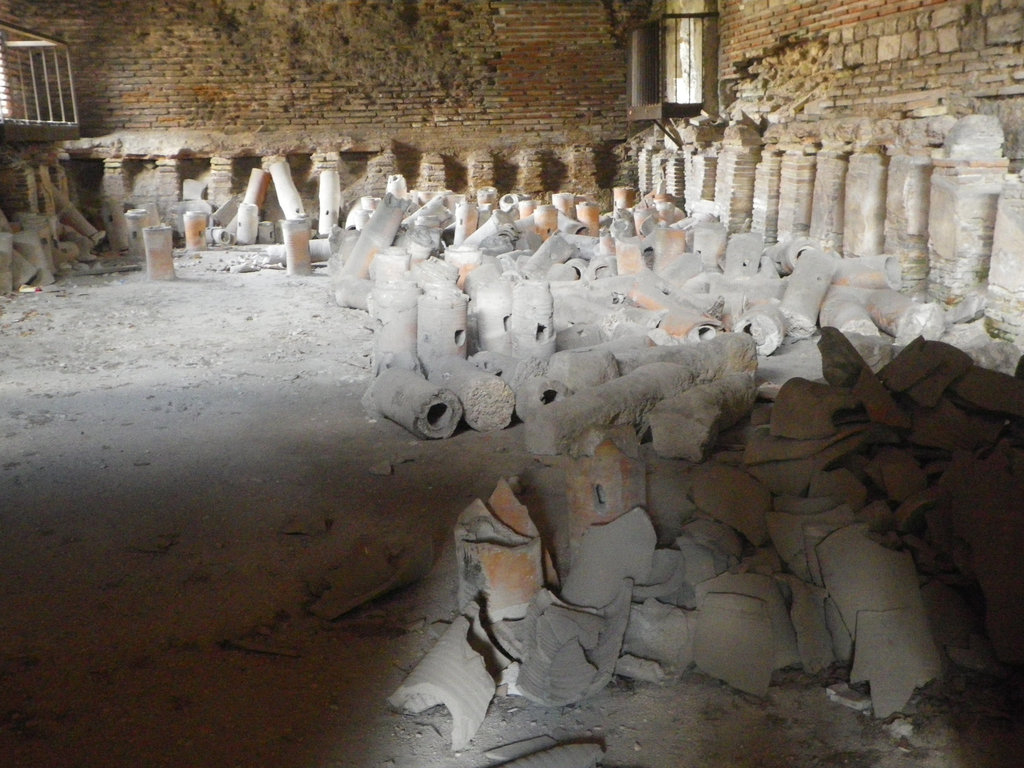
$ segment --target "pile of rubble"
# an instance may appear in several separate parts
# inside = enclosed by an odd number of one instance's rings
[[[953,308],[907,297],[894,288],[900,284],[899,261],[889,256],[844,258],[804,237],[768,246],[757,232],[732,235],[709,213],[687,216],[672,202],[654,195],[637,203],[624,188],[614,210],[602,214],[593,201],[570,194],[555,194],[548,205],[512,193],[500,197],[492,187],[478,192],[476,204],[461,195],[407,191],[402,176],[391,176],[383,198],[364,198],[349,211],[345,227],[333,230],[329,265],[335,298],[340,305],[368,310],[374,319],[374,381],[364,400],[369,410],[399,423],[421,438],[447,438],[462,424],[481,431],[505,428],[517,416],[527,424],[531,451],[557,454],[570,448],[572,429],[552,420],[569,410],[545,408],[544,423],[530,429],[532,412],[570,396],[575,403],[594,402],[593,410],[571,417],[584,430],[586,419],[617,419],[607,409],[627,409],[638,395],[633,384],[610,382],[654,360],[668,360],[726,332],[751,336],[759,356],[770,356],[784,344],[813,336],[821,325],[903,346],[918,337],[948,341],[1002,371],[1015,364],[1019,351],[1009,342],[994,342],[984,330],[983,299],[979,294]],[[726,414],[750,395],[740,384],[707,393]],[[695,382],[689,382],[670,393],[676,396]]]
[[[567,705],[589,697],[618,675],[661,683],[693,667],[742,691],[764,697],[775,671],[790,667],[834,676],[848,670],[848,682],[829,686],[829,698],[884,718],[905,708],[916,689],[941,676],[949,663],[992,675],[1024,662],[1024,587],[1016,565],[1024,540],[1019,501],[1024,490],[1024,380],[977,366],[967,354],[944,343],[917,339],[874,371],[844,334],[827,327],[820,338],[825,382],[794,378],[781,387],[774,402],[748,408],[744,445],[715,450],[711,461],[682,465],[687,497],[678,499],[680,525],[657,528],[648,513],[644,462],[636,456],[644,417],[580,451],[567,466],[565,513],[544,526],[556,532],[546,539],[516,494],[515,482],[500,480],[488,501],[476,500],[465,509],[454,530],[458,568],[458,618],[390,699],[391,705],[414,713],[442,703],[453,716],[452,749],[467,746],[495,695],[517,695],[544,706]]]
[[[59,275],[67,271],[88,269],[89,264],[96,262],[95,250],[105,238],[105,233],[94,228],[70,201],[65,192],[52,184],[43,184],[41,191],[52,201],[55,213],[17,212],[12,221],[0,210],[0,295],[21,290],[33,291],[53,283]]]

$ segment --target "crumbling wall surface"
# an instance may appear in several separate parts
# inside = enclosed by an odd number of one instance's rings
[[[977,3],[958,0],[854,0],[837,4],[806,0],[746,0],[721,2],[721,69],[733,112],[767,117],[775,123],[797,116],[806,118],[855,116],[898,119],[981,113],[1000,117],[1007,132],[1007,154],[1010,159],[1024,157],[1024,123],[1019,116],[1024,87],[1017,74],[1024,63],[1021,41],[1022,10],[1018,0],[986,0]]]
[[[623,135],[625,76],[617,19],[599,1],[567,0],[557,3],[460,0],[298,0],[224,0],[133,3],[126,0],[45,0],[22,7],[18,24],[67,41],[74,65],[83,135],[96,136],[113,132],[188,129],[231,132],[333,132],[367,141],[380,141],[381,131],[425,144],[432,135],[437,147],[511,136],[521,142],[605,141]]]

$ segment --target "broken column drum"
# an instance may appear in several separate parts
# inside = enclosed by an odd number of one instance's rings
[[[186,250],[192,252],[202,250],[206,243],[206,231],[208,224],[208,214],[201,211],[185,211],[183,214]]]
[[[527,280],[513,286],[512,313],[510,324],[513,350],[520,355],[545,359],[550,357],[556,350],[556,338],[553,313],[554,305],[549,283],[537,280]]]
[[[259,207],[255,204],[243,202],[239,204],[236,216],[236,231],[235,242],[239,245],[251,245],[257,242],[259,235]]]
[[[147,272],[147,277],[151,280],[174,280],[175,274],[173,260],[173,231],[170,226],[163,225],[159,226],[145,227],[142,232],[144,244]]]
[[[468,298],[464,293],[453,290],[441,290],[422,294],[418,300],[417,325],[417,351],[421,361],[439,359],[449,356],[466,357],[468,336],[467,329],[467,308]]]
[[[150,218],[148,210],[144,209],[129,209],[125,214],[126,223],[128,231],[129,255],[134,259],[142,260],[145,256],[145,248],[143,240],[143,229],[148,225]]]
[[[420,288],[411,280],[397,280],[375,284],[370,296],[369,309],[374,321],[373,348],[373,374],[377,375],[383,370],[396,367],[413,370],[418,367],[417,353],[418,345],[417,325]]]
[[[338,222],[341,197],[340,177],[338,171],[334,169],[323,169],[319,176],[319,207],[318,234],[325,237],[329,235]]]
[[[286,274],[294,276],[310,275],[312,271],[310,253],[310,227],[309,220],[305,218],[287,219],[281,222],[286,258]]]
[[[298,191],[293,181],[289,164],[284,160],[280,160],[270,164],[269,171],[273,180],[274,188],[282,211],[287,219],[297,219],[305,216],[305,211]]]

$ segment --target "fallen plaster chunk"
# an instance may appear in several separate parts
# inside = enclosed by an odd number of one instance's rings
[[[691,497],[699,512],[738,531],[755,546],[760,546],[768,542],[768,532],[765,522],[765,514],[771,510],[771,494],[765,486],[740,468],[718,463],[695,467],[692,476],[693,483]]]
[[[613,602],[599,610],[595,610],[568,605],[546,590],[539,590],[524,621],[521,665],[514,691],[510,686],[510,692],[516,693],[544,706],[560,706],[579,702],[603,688],[612,678],[616,661],[621,653],[622,641],[628,620],[632,583],[625,581]]]
[[[464,616],[458,616],[435,645],[412,671],[400,687],[388,699],[389,705],[409,713],[417,714],[439,704],[445,706],[452,716],[451,750],[460,751],[467,747],[482,722],[495,691],[495,684],[485,666],[483,657],[471,648],[468,639],[470,623]]]
[[[624,578],[635,582],[648,576],[651,571],[657,538],[653,525],[643,507],[636,507],[608,523],[589,526],[572,556],[571,568],[562,585],[561,598],[574,605],[595,608],[600,608],[611,603],[619,592]]]
[[[462,417],[463,409],[458,397],[450,390],[437,384],[428,382],[418,374],[411,371],[395,368],[385,370],[372,382],[363,399],[364,407],[399,424],[416,436],[423,439],[447,438],[453,434]]]
[[[725,593],[749,596],[762,602],[765,606],[771,627],[772,669],[782,669],[786,667],[799,665],[801,661],[798,649],[796,633],[780,588],[772,577],[753,573],[724,573],[696,587],[698,610],[704,610],[707,597],[713,593],[721,594]]]
[[[330,586],[307,608],[311,613],[325,620],[334,620],[362,604],[421,579],[429,572],[433,562],[433,548],[429,538],[398,543],[369,540],[359,541],[345,556],[339,565],[325,575]]]
[[[697,613],[663,603],[651,597],[642,603],[633,603],[630,609],[629,620],[623,642],[623,653],[656,662],[667,674],[678,675],[685,671],[694,660],[694,641]]]
[[[647,420],[650,427],[654,450],[661,458],[680,458],[695,462],[703,462],[714,446],[721,431],[734,425],[750,413],[756,399],[757,390],[754,375],[747,373],[725,375],[716,381],[695,386],[680,395],[661,400],[648,415]]]
[[[774,646],[771,621],[766,603],[758,598],[740,594],[712,592],[706,595],[698,615],[694,643],[694,659],[698,668],[707,674],[722,680],[736,689],[761,697],[766,696],[774,666]]]

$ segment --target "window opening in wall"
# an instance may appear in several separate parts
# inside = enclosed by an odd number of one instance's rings
[[[631,36],[628,63],[628,119],[633,122],[652,121],[668,133],[670,128],[667,120],[699,116],[703,112],[717,112],[718,38],[717,2],[713,0],[670,0],[666,5],[666,11],[660,18],[634,30]]]
[[[60,41],[39,35],[8,24],[0,23],[0,141],[50,141],[77,138],[79,134],[78,118],[70,56],[66,45]]]

